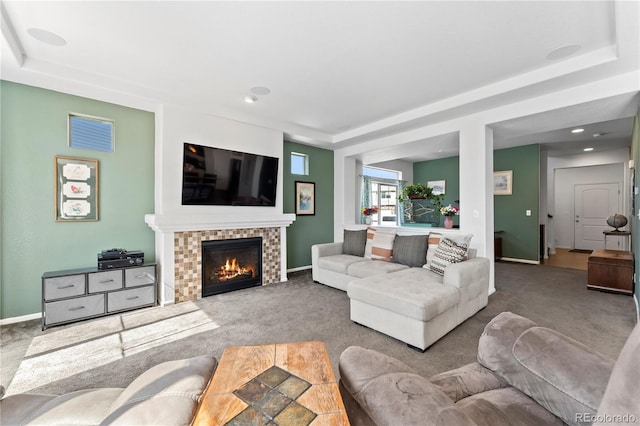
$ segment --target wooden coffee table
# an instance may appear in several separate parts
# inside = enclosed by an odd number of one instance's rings
[[[209,386],[204,394],[193,425],[197,426],[224,425],[265,425],[294,426],[349,425],[345,409],[324,343],[319,341],[288,343],[254,346],[230,347],[225,350]]]

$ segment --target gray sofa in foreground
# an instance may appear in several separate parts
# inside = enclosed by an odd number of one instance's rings
[[[341,393],[352,425],[407,426],[454,425],[458,426],[477,425],[495,426],[518,425],[545,425],[640,424],[640,326],[636,325],[615,363],[574,340],[547,328],[537,326],[534,322],[509,312],[503,312],[494,318],[486,327],[479,341],[477,362],[434,376],[428,380],[414,373],[410,367],[395,359],[375,351],[359,347],[349,347],[341,355],[339,363]]]
[[[378,257],[388,256],[388,261],[367,257],[365,246],[371,243],[371,238],[363,237],[367,231],[345,231],[345,241],[312,246],[312,273],[314,281],[346,291],[350,299],[350,316],[351,320],[402,341],[419,350],[424,350],[488,304],[490,259],[475,256],[475,250],[466,250],[470,236],[438,235],[435,241],[433,235],[384,235],[386,247],[380,250]],[[463,247],[464,257],[447,265],[438,273],[429,267],[429,262],[443,242],[447,238],[452,239],[451,243]]]
[[[126,388],[104,388],[81,390],[62,395],[19,394],[7,396],[0,401],[0,422],[3,426],[16,425],[125,425],[129,426],[142,425],[191,425],[202,395],[212,377],[217,365],[216,358],[208,356],[201,356],[188,359],[167,362],[156,365],[139,376]]]

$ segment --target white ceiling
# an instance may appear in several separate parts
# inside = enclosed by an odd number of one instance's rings
[[[154,1],[64,2],[2,1],[2,75],[4,79],[30,83],[49,79],[51,86],[97,88],[128,95],[149,103],[174,103],[236,120],[283,130],[288,137],[305,143],[334,148],[346,147],[445,120],[640,69],[639,2],[582,1],[424,1],[278,2]],[[570,142],[559,123],[586,124],[600,122],[612,141],[628,143],[631,129],[628,118],[637,112],[638,98],[632,94],[594,103],[587,108],[580,106],[556,111],[550,116],[512,119],[495,125],[496,147],[518,144]],[[446,134],[430,142],[427,152],[421,140],[395,150],[384,148],[386,158],[431,159],[457,149],[456,138]],[[46,29],[67,40],[63,47],[43,43],[27,34],[30,28]],[[577,43],[581,48],[567,57],[549,61],[546,56],[556,48]],[[242,101],[254,86],[266,86],[272,91],[251,105]],[[381,157],[382,151],[370,155]]]

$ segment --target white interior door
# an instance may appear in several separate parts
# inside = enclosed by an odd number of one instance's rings
[[[575,185],[574,190],[574,203],[575,221],[574,244],[574,249],[592,250],[604,248],[604,236],[603,231],[612,229],[606,223],[606,218],[610,215],[620,211],[620,192],[618,183],[611,183],[609,184],[583,184]]]

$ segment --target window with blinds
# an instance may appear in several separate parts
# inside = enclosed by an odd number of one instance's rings
[[[84,149],[107,152],[111,152],[114,150],[113,121],[102,118],[69,114],[69,146],[73,148]]]

